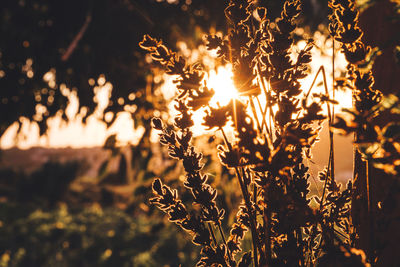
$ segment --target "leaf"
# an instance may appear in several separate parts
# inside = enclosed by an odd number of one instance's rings
[[[157,130],[162,130],[163,128],[163,124],[161,120],[161,119],[154,117],[154,119],[153,117],[151,121],[152,123],[152,127]]]
[[[140,47],[145,50],[150,51],[154,51],[159,43],[157,40],[146,34],[147,35],[144,35],[143,39],[139,44]]]
[[[162,195],[162,185],[161,180],[157,178],[158,179],[155,179],[152,185],[152,189],[160,195]]]

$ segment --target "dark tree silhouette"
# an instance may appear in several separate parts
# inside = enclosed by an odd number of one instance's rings
[[[114,89],[108,110],[115,112],[123,110],[122,106],[117,103],[119,98],[125,98],[124,104],[129,104],[128,94],[146,86],[145,76],[150,70],[144,67],[145,61],[137,45],[144,33],[150,32],[167,40],[176,40],[177,36],[190,36],[193,43],[201,42],[201,35],[195,37],[192,30],[194,23],[205,30],[212,26],[220,28],[222,24],[215,19],[210,20],[214,12],[222,12],[223,6],[215,1],[195,1],[190,5],[161,3],[151,0],[112,1],[108,0],[93,1],[89,0],[53,1],[45,0],[25,1],[3,0],[0,7],[0,86],[1,90],[0,103],[0,137],[9,125],[23,116],[31,119],[35,113],[35,106],[39,103],[47,107],[48,111],[39,123],[42,135],[46,130],[46,119],[66,107],[67,100],[60,92],[59,85],[65,83],[68,87],[77,90],[80,105],[88,107],[88,116],[93,111],[96,105],[93,101],[93,91],[88,82],[89,78],[97,79],[100,74],[105,74],[107,80],[113,84]],[[52,69],[56,72],[56,85],[51,89],[43,79],[43,75]]]

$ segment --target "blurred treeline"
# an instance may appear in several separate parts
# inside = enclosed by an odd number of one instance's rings
[[[0,5],[0,82],[1,92],[0,111],[2,115],[0,119],[0,137],[8,126],[22,117],[35,120],[39,124],[42,135],[47,131],[46,119],[62,111],[64,119],[67,119],[65,112],[67,99],[59,89],[62,84],[77,92],[80,105],[89,108],[85,116],[91,115],[95,108],[93,85],[88,82],[89,79],[96,79],[102,74],[112,83],[114,88],[107,111],[118,112],[123,110],[124,105],[137,104],[129,95],[143,90],[148,82],[145,78],[152,73],[138,44],[145,33],[161,38],[173,48],[178,40],[186,42],[189,48],[194,48],[203,42],[204,33],[211,31],[227,31],[223,15],[225,1],[201,0],[116,0],[53,1],[49,0],[3,0]],[[323,1],[305,0],[303,7],[305,12],[302,18],[304,24],[312,30],[316,29],[320,23],[326,22],[327,7]],[[269,16],[274,17],[279,15],[282,5],[281,1],[268,1],[258,0],[255,4],[268,7]],[[37,103],[44,106],[48,109],[41,118],[34,118]],[[48,71],[56,74],[55,83],[50,84],[42,78]]]

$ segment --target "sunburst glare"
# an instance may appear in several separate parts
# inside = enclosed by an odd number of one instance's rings
[[[233,79],[232,66],[230,64],[223,66],[219,66],[216,71],[212,70],[207,74],[206,80],[207,86],[214,89],[215,93],[214,97],[210,100],[210,105],[214,106],[218,104],[222,106],[227,105],[231,99],[238,97],[238,93],[233,83]]]

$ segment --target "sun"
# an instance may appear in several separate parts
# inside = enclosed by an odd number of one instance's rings
[[[231,100],[240,97],[233,83],[233,77],[232,66],[229,64],[226,65],[217,67],[215,70],[212,70],[205,74],[203,82],[208,88],[212,88],[215,92],[214,96],[213,96],[209,102],[209,105],[213,107],[224,106],[228,105]],[[192,117],[194,124],[192,130],[195,136],[203,135],[203,134],[207,133],[206,127],[202,125],[204,118],[206,115],[205,108],[203,107],[193,113]]]
[[[231,64],[228,64],[224,66],[219,66],[216,70],[212,70],[206,75],[205,80],[208,87],[214,89],[215,93],[213,97],[210,101],[210,106],[214,106],[218,105],[223,106],[227,105],[231,99],[238,98],[239,96],[238,92],[235,87],[233,81],[233,75],[232,68]]]

